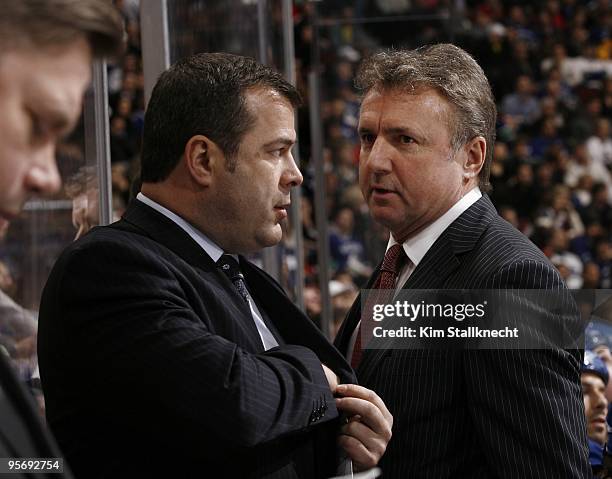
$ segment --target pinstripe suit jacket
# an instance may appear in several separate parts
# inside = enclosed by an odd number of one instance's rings
[[[558,349],[536,350],[384,350],[366,349],[357,372],[359,383],[378,392],[394,416],[393,437],[380,464],[385,478],[579,478],[590,477],[584,410],[579,378],[581,352]],[[557,272],[542,253],[518,231],[498,216],[486,194],[450,225],[432,246],[403,287],[410,289],[561,289],[565,287]],[[351,335],[360,318],[360,299],[353,306],[336,339],[337,348],[346,353]]]
[[[136,199],[119,223],[93,230],[62,253],[51,274],[43,294],[39,324],[39,362],[49,422],[77,477],[212,477],[256,477],[309,478],[333,476],[336,456],[337,411],[320,363],[324,362],[347,382],[355,378],[346,361],[309,320],[291,303],[277,283],[261,270],[240,257],[247,285],[280,345],[265,353],[248,307],[230,281],[205,252],[176,224]]]

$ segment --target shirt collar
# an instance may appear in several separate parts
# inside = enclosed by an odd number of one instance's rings
[[[153,200],[144,195],[141,191],[136,195],[136,199],[142,202],[165,216],[176,224],[188,234],[211,258],[216,263],[225,251],[221,248],[200,231],[187,222],[179,216]]]
[[[482,193],[477,186],[467,193],[459,200],[445,213],[432,223],[412,237],[406,240],[403,244],[404,251],[408,257],[416,267],[441,234],[445,231],[448,226],[454,221],[475,202],[482,197]],[[388,249],[395,244],[398,244],[391,234],[387,248]]]

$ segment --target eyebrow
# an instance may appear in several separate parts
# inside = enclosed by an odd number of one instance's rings
[[[279,145],[292,146],[297,142],[287,137],[282,137],[284,138],[279,138],[264,144],[264,148],[268,148],[269,147]]]
[[[412,136],[418,133],[410,129],[405,127],[392,127],[390,128],[384,128],[383,130],[386,134],[397,135],[410,135]]]
[[[383,133],[387,135],[406,135],[414,137],[420,134],[419,132],[407,127],[403,127],[391,127],[383,129]],[[373,130],[367,127],[363,126],[358,128],[358,133],[360,134],[369,133],[373,133]]]

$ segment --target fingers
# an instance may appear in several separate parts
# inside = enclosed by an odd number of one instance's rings
[[[385,422],[388,423],[388,428],[391,429],[393,422],[393,417],[380,397],[373,391],[361,386],[353,384],[342,384],[337,386],[336,393],[343,396],[337,403],[337,407],[347,413],[352,414],[359,414],[366,418],[378,417],[377,410],[382,416]],[[350,398],[355,399],[359,401],[343,401]]]
[[[387,443],[390,438],[386,438],[376,433],[366,425],[359,421],[350,421],[341,428],[341,434],[356,439],[366,449],[371,457],[375,458],[376,462],[369,467],[372,467],[375,465],[385,452]]]
[[[393,418],[381,398],[371,390],[357,385],[339,385],[336,390],[337,394],[341,394],[344,396],[336,399],[336,407],[350,417],[349,421],[342,428],[339,443],[357,467],[364,469],[374,467],[381,458],[392,435]]]
[[[387,442],[372,433],[368,427],[357,421],[345,425],[342,429],[342,433],[338,438],[338,443],[343,449],[352,461],[357,471],[371,468],[377,465],[385,451]]]

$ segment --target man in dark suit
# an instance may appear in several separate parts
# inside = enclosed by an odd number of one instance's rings
[[[55,146],[76,124],[81,113],[82,97],[89,83],[92,59],[118,53],[122,44],[123,26],[120,15],[110,3],[104,0],[20,0],[3,3],[0,18],[0,167],[0,232],[5,229],[9,221],[17,217],[28,197],[56,194],[61,185],[55,157]],[[53,439],[44,426],[30,395],[20,382],[12,368],[3,348],[0,348],[0,458],[45,458],[62,456]],[[4,299],[0,312],[0,329],[5,331],[8,323],[26,322],[15,313],[23,314],[19,306]],[[15,471],[8,477],[72,477],[66,467],[63,475],[57,474],[57,469],[32,471],[28,470]],[[2,344],[13,343],[0,338]],[[25,330],[31,325],[22,325]]]
[[[245,477],[322,478],[334,475],[338,461],[338,431],[344,427],[339,443],[359,467],[372,467],[383,453],[390,435],[391,416],[373,392],[352,384],[336,388],[338,382],[353,382],[353,372],[344,359],[287,297],[272,278],[241,256],[275,244],[281,239],[281,222],[287,215],[291,189],[303,180],[290,152],[296,140],[294,115],[299,93],[278,74],[251,59],[227,54],[201,54],[182,60],[163,73],[153,91],[145,117],[140,193],[117,224],[95,229],[68,248],[57,262],[44,289],[39,320],[39,360],[48,421],[78,477]],[[340,423],[339,410],[360,425],[358,432]],[[334,391],[344,396],[334,400]]]
[[[391,235],[385,259],[366,287],[401,291],[429,289],[546,289],[560,292],[560,297],[568,296],[561,278],[545,256],[530,241],[498,216],[486,192],[494,139],[496,112],[491,90],[483,71],[465,51],[448,43],[413,50],[378,53],[364,62],[356,79],[364,94],[358,127],[361,140],[360,185],[374,219],[390,229]],[[360,298],[354,304],[337,337],[336,345],[355,365],[359,383],[377,392],[394,415],[393,437],[381,464],[385,478],[573,477],[588,477],[587,444],[579,379],[580,353],[552,343],[544,349],[495,349],[443,348],[432,339],[431,347],[372,349],[359,332],[372,321],[361,315]]]

